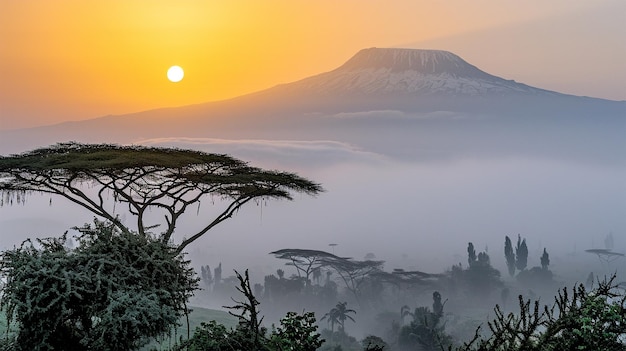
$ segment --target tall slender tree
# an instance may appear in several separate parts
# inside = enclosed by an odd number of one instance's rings
[[[515,255],[513,251],[512,243],[509,237],[505,235],[505,247],[504,249],[506,262],[508,270],[510,276],[514,276],[515,275],[516,265],[516,259]]]
[[[520,235],[518,233],[518,239],[516,247],[516,268],[521,271],[525,269],[526,269],[527,265],[528,255],[528,250],[525,239],[522,240]]]
[[[477,259],[476,252],[473,243],[469,242],[468,245],[467,251],[468,253],[468,264],[470,267],[473,266]]]

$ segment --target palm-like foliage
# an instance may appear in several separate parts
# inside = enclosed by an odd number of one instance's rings
[[[347,302],[340,302],[321,318],[321,320],[327,319],[331,327],[331,331],[334,331],[334,326],[336,323],[339,327],[339,331],[343,332],[345,328],[345,321],[348,320],[355,322],[355,319],[349,314],[356,314],[355,310],[347,308]]]

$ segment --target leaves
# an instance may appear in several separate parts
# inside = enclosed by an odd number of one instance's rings
[[[582,283],[570,290],[562,289],[557,296],[553,305],[541,308],[538,301],[525,300],[519,295],[519,316],[511,313],[505,316],[497,305],[495,309],[496,318],[488,324],[492,336],[482,339],[477,332],[476,337],[457,350],[468,351],[475,350],[516,351],[589,350],[624,351],[625,347],[624,342],[626,335],[626,295],[613,284],[614,277],[599,283],[598,287],[592,291],[587,291]]]
[[[1,255],[0,268],[6,282],[0,305],[17,323],[19,328],[17,340],[23,350],[74,349],[127,350],[138,348],[150,337],[155,337],[168,332],[186,311],[186,302],[196,287],[198,281],[188,262],[171,247],[148,235],[120,232],[111,223],[97,222],[93,226],[82,226],[77,248],[72,250],[65,247],[66,237],[38,240],[37,245],[27,241],[18,248],[6,251]]]
[[[115,203],[123,203],[132,215],[137,217],[137,227],[132,229],[142,234],[157,225],[162,225],[161,241],[169,242],[182,215],[192,206],[208,196],[224,200],[224,208],[214,217],[205,221],[197,232],[192,234],[178,246],[178,252],[220,223],[229,218],[241,207],[253,199],[271,198],[292,200],[292,192],[314,195],[324,191],[320,185],[292,173],[260,169],[227,155],[206,153],[192,150],[100,144],[62,143],[18,155],[0,156],[0,205],[24,202],[25,198],[32,192],[55,194],[83,207],[100,217],[116,225],[120,230],[128,232],[133,231],[115,217]],[[162,211],[164,221],[148,223],[147,215],[153,209]],[[94,190],[84,191],[85,186]]]

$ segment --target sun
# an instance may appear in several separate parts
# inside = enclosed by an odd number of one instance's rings
[[[176,66],[172,66],[168,69],[167,74],[168,79],[172,82],[178,82],[182,80],[184,76],[184,72],[182,68],[179,66],[174,65]]]

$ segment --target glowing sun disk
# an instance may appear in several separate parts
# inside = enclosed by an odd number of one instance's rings
[[[172,82],[178,82],[182,80],[184,76],[184,72],[182,68],[179,66],[172,66],[168,69],[167,74],[167,78]]]

